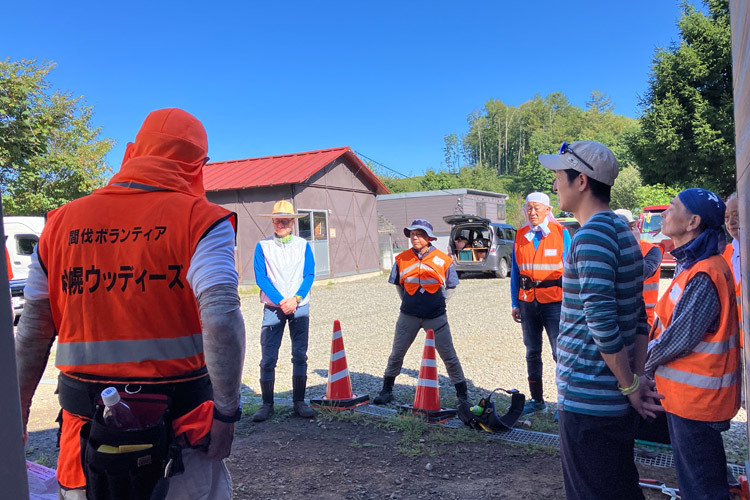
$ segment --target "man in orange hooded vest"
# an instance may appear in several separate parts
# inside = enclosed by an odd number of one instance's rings
[[[199,120],[181,109],[161,109],[148,114],[134,142],[127,146],[122,166],[107,186],[50,212],[32,261],[25,291],[27,301],[16,339],[16,356],[25,429],[32,398],[57,333],[56,365],[60,372],[58,387],[61,406],[61,436],[57,473],[61,498],[83,498],[88,478],[82,467],[79,436],[84,425],[93,418],[102,388],[112,385],[124,394],[167,395],[171,398],[169,417],[177,443],[181,443],[185,473],[171,477],[168,499],[230,498],[232,484],[222,459],[230,454],[235,422],[241,416],[239,394],[245,338],[237,286],[238,278],[234,264],[235,214],[209,202],[204,195],[202,169],[208,160],[206,132]]]
[[[646,375],[654,377],[657,391],[665,396],[662,403],[666,412],[680,490],[683,498],[730,498],[726,472],[726,459],[721,432],[727,430],[740,405],[741,369],[737,315],[732,272],[720,254],[725,243],[722,226],[726,206],[717,195],[705,189],[693,188],[681,192],[663,213],[662,232],[674,240],[675,248],[672,252],[677,264],[673,282],[657,303],[655,324],[652,330],[645,367]]]

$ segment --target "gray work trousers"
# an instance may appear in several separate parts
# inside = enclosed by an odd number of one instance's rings
[[[385,377],[395,377],[399,375],[402,367],[404,357],[421,329],[433,329],[435,338],[435,347],[447,370],[452,385],[454,385],[465,381],[464,374],[452,342],[452,338],[446,314],[430,319],[421,318],[400,313],[396,325],[392,349],[385,372]]]

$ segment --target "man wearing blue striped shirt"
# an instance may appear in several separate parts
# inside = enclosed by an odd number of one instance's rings
[[[566,494],[569,499],[621,498],[626,499],[642,499],[643,495],[638,486],[638,473],[633,460],[636,413],[652,418],[659,409],[654,398],[658,397],[643,375],[647,343],[648,327],[642,294],[642,258],[640,248],[629,228],[609,207],[611,187],[620,169],[612,152],[604,145],[591,141],[579,141],[571,144],[563,143],[558,155],[540,155],[539,160],[547,168],[555,172],[555,185],[561,210],[572,212],[581,225],[574,237],[564,265],[560,331],[557,343],[557,373],[561,455]]]

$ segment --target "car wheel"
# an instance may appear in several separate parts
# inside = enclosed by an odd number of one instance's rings
[[[465,276],[465,272],[461,271],[457,271],[456,273],[458,278],[461,279]]]
[[[502,279],[506,278],[508,275],[508,263],[506,259],[505,258],[501,258],[497,271],[495,271],[495,276]]]

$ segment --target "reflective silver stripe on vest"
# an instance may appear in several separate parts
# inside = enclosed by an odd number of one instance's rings
[[[645,306],[647,309],[651,308],[649,309],[654,309],[656,304],[645,304]]]
[[[643,290],[644,292],[657,290],[659,289],[659,285],[658,281],[653,283],[644,283],[643,286]]]
[[[175,338],[165,338],[134,340],[114,340],[91,342],[81,342],[59,343],[57,347],[56,358],[56,365],[63,366],[78,366],[94,364],[120,363],[149,361],[160,361],[186,358],[203,353],[202,340],[202,334],[192,334],[194,335]]]
[[[719,342],[699,342],[693,350],[692,352],[712,354],[720,354],[727,353],[730,349],[739,347],[739,335],[732,335],[728,340]]]
[[[433,278],[428,278],[426,279],[422,279],[420,283],[423,284],[441,284],[441,281]]]
[[[421,263],[417,262],[400,271],[400,274],[403,275],[416,268],[419,267],[420,264]]]
[[[519,264],[518,266],[520,271],[537,269],[535,270],[548,270],[552,271],[559,270],[563,271],[563,266],[556,264]]]
[[[402,280],[406,283],[419,283],[420,281],[419,277],[406,277]]]
[[[686,372],[663,365],[658,367],[655,373],[663,378],[698,388],[717,390],[723,388],[733,386],[739,383],[739,376],[737,372],[724,375],[720,377],[715,377]]]
[[[434,280],[430,281],[426,280],[422,280],[423,283],[439,283],[443,284],[444,280],[441,274],[437,271],[425,264],[421,264],[423,265],[420,265],[420,270],[429,271],[436,274],[440,277],[440,281]]]

